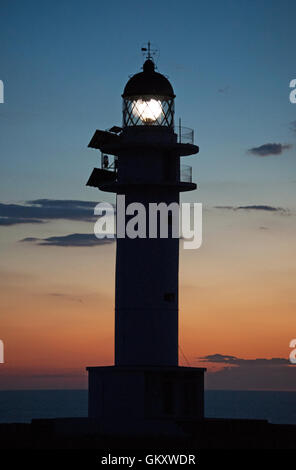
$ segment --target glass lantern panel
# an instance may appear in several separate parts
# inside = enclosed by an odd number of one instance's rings
[[[169,98],[165,98],[153,96],[142,96],[140,97],[134,97],[123,100],[123,126],[137,126],[142,125],[149,126],[153,125],[160,126],[173,127],[174,123],[174,100]]]

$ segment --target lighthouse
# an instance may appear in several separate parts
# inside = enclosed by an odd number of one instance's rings
[[[178,363],[178,300],[179,238],[175,236],[176,227],[179,223],[175,210],[179,205],[181,192],[195,190],[197,185],[191,181],[191,168],[180,163],[183,157],[198,154],[199,148],[193,142],[193,131],[184,129],[174,124],[175,96],[170,80],[156,70],[148,42],[147,56],[141,71],[129,78],[122,95],[122,126],[114,126],[107,130],[96,130],[88,146],[101,151],[101,168],[94,169],[86,185],[108,192],[115,193],[117,200],[116,210],[117,226],[116,252],[115,313],[115,366],[95,366],[87,368],[89,377],[89,418],[97,421],[100,431],[107,433],[142,433],[175,432],[183,419],[194,419],[199,420],[203,418],[204,368],[180,367]],[[132,208],[140,206],[145,209],[145,235],[128,236],[127,226],[132,217],[132,212],[126,213],[126,207]],[[151,205],[156,211],[156,220],[149,217]],[[161,229],[161,223],[166,228],[164,237]]]

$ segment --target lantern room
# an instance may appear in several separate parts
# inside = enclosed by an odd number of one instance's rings
[[[168,79],[161,74],[155,71],[155,65],[151,58],[148,58],[143,65],[143,71],[132,76],[127,83],[122,96],[123,100],[123,127],[140,126],[161,126],[170,128],[174,128],[174,101],[175,95],[172,87]]]

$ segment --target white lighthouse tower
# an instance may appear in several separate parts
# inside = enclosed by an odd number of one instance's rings
[[[115,366],[88,367],[89,379],[89,417],[97,421],[101,432],[122,433],[155,433],[177,429],[177,424],[184,419],[203,419],[204,369],[178,366],[178,295],[179,239],[173,236],[173,217],[169,209],[167,213],[168,238],[162,238],[159,229],[150,237],[149,204],[154,203],[158,207],[169,207],[173,203],[179,203],[180,192],[195,190],[197,185],[191,181],[190,172],[183,179],[180,167],[180,157],[196,154],[199,149],[193,142],[193,133],[186,133],[184,143],[181,127],[175,133],[174,120],[174,91],[168,79],[156,71],[148,46],[148,54],[142,71],[129,78],[123,93],[123,127],[114,126],[108,131],[96,131],[88,147],[101,150],[101,168],[95,168],[87,184],[103,191],[112,192],[125,197],[125,206],[139,202],[147,209],[146,237],[117,236],[116,262],[115,317]],[[122,206],[117,202],[117,227],[126,228],[128,217],[122,223]]]

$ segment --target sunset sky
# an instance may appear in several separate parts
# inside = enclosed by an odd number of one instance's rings
[[[207,383],[208,388],[296,390],[296,366],[289,365],[290,341],[296,337],[295,244],[296,216],[296,105],[289,102],[289,83],[295,76],[295,1],[178,1],[122,2],[53,0],[49,2],[3,0],[1,4],[0,27],[0,78],[4,84],[5,103],[0,105],[0,254],[0,336],[5,346],[5,363],[0,365],[0,389],[83,388],[87,386],[85,366],[113,364],[115,242],[95,244],[93,208],[100,201],[115,202],[115,196],[84,186],[93,168],[98,165],[99,153],[86,147],[95,130],[121,124],[121,93],[130,75],[140,71],[143,61],[140,49],[150,39],[160,50],[156,63],[159,71],[169,77],[176,94],[176,118],[182,117],[182,125],[193,128],[200,153],[181,162],[192,166],[198,189],[183,196],[183,201],[203,203],[203,244],[199,250],[184,250],[180,241],[180,365],[208,366]]]

